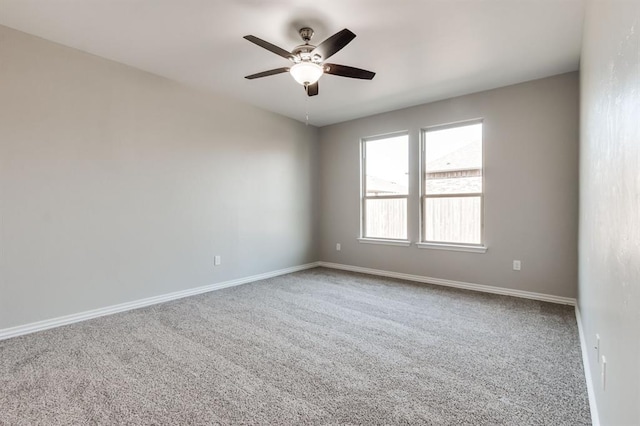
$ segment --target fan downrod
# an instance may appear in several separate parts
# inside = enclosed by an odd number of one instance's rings
[[[312,28],[308,27],[304,27],[299,30],[299,33],[301,37],[306,44],[310,44],[309,43],[314,34],[314,30]]]

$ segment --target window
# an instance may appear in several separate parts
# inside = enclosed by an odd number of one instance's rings
[[[422,141],[423,145],[422,166],[423,175],[421,200],[422,222],[422,242],[427,243],[435,243],[459,245],[482,245],[483,178],[482,121],[476,121],[459,124],[428,128],[422,131]]]
[[[365,139],[362,142],[362,231],[362,237],[366,239],[407,240],[407,207],[409,180],[408,169],[409,147],[408,134],[396,134],[381,137]]]

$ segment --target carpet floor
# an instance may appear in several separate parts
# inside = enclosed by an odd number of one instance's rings
[[[53,329],[0,342],[0,424],[368,424],[485,425],[580,425],[591,424],[577,328],[573,307],[414,283],[386,278],[318,268]]]

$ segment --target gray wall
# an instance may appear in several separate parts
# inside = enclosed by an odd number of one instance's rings
[[[577,276],[578,157],[578,73],[569,73],[553,77],[383,114],[320,128],[321,182],[321,225],[320,256],[323,261],[548,294],[576,298]],[[476,118],[484,118],[485,188],[485,241],[489,251],[483,254],[364,244],[356,240],[359,235],[359,140],[363,137],[405,130],[409,130],[411,149],[417,154],[419,131],[422,127]],[[414,243],[418,238],[418,155],[409,163],[413,178],[409,190],[415,195],[409,203],[409,236]],[[512,271],[513,259],[522,260],[522,271]],[[335,251],[335,243],[341,243],[342,251]]]
[[[187,88],[171,81],[0,26],[0,329],[307,263],[318,259],[314,246],[317,129],[246,105]],[[222,255],[222,266],[213,267],[213,255]]]
[[[587,7],[581,64],[580,224],[579,262],[579,303],[599,414],[602,425],[640,425],[640,419],[640,1],[591,1]],[[596,332],[600,335],[600,354],[606,356],[606,389],[603,389],[595,342]]]

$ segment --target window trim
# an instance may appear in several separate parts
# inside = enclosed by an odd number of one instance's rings
[[[408,170],[410,169],[411,159],[411,151],[410,134],[408,130],[402,130],[360,138],[360,236],[357,240],[362,243],[381,244],[400,246],[408,246],[412,243],[409,238],[409,202],[411,195],[411,174],[408,175],[408,186],[406,195],[395,195],[367,196],[366,191],[366,143],[379,140],[403,136],[407,136],[407,146],[408,150],[407,163]],[[405,226],[407,238],[390,238],[370,237],[366,236],[366,210],[365,205],[367,199],[405,199],[407,208],[407,219],[404,224]]]
[[[464,252],[481,253],[486,253],[488,249],[485,245],[470,245],[446,243],[420,242],[415,244],[417,248],[424,249],[430,249],[443,250]]]
[[[388,245],[395,246],[411,246],[411,240],[393,239],[383,239],[377,238],[361,237],[357,239],[359,243],[372,244]]]
[[[485,127],[483,118],[471,119],[424,127],[420,128],[419,191],[419,207],[420,211],[419,218],[419,240],[416,244],[417,248],[430,249],[435,249],[470,252],[484,253],[488,250],[485,244],[485,231],[484,227],[485,207]],[[478,193],[465,193],[455,194],[455,193],[427,195],[425,186],[424,177],[426,166],[425,156],[426,146],[426,134],[431,131],[443,130],[472,125],[482,123],[482,192]],[[434,241],[426,239],[426,221],[425,200],[428,198],[459,198],[462,197],[480,197],[480,243],[476,244],[472,243],[462,243],[446,241]]]

